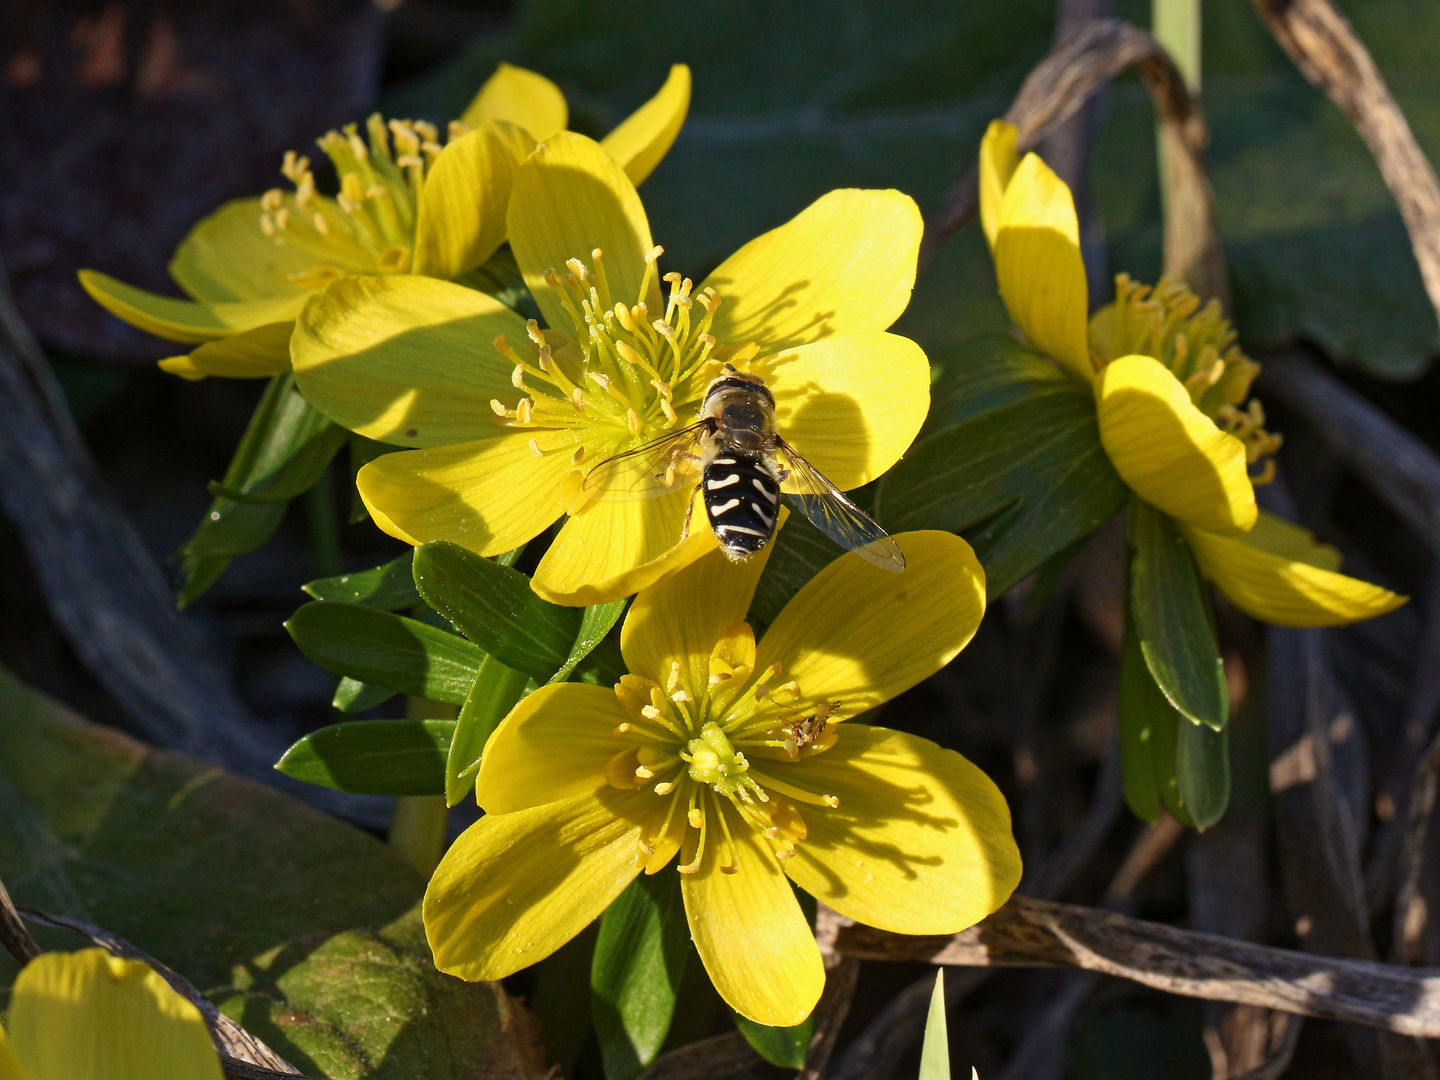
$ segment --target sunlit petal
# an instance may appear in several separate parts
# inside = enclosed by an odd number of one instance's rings
[[[487,815],[465,831],[448,850],[428,885],[423,907],[424,924],[437,969],[471,981],[499,979],[547,957],[595,919],[640,872],[637,846],[650,805],[658,801],[648,792],[605,790],[506,814]]]
[[[1253,617],[1276,626],[1317,627],[1343,625],[1381,615],[1404,604],[1407,598],[1375,585],[1337,573],[1339,560],[1334,548],[1316,543],[1306,531],[1262,512],[1254,530],[1233,538],[1184,524],[1180,525],[1203,572],[1235,605]]]
[[[1093,376],[1087,336],[1088,292],[1079,241],[1078,220],[1070,190],[1037,155],[1028,153],[1015,170],[1001,201],[993,246],[993,257],[1001,294],[1012,319],[1026,335],[1030,343],[1088,382]]]
[[[15,1056],[3,1027],[0,1027],[0,1080],[35,1080],[32,1076],[27,1072]]]
[[[630,596],[716,547],[715,536],[705,522],[703,506],[697,501],[689,536],[681,540],[690,491],[681,491],[645,501],[595,501],[567,521],[536,569],[531,584],[537,594],[557,604],[580,606],[606,602]]]
[[[637,186],[645,180],[669,151],[685,120],[691,97],[691,73],[687,65],[677,64],[671,67],[670,74],[660,91],[601,140],[601,145],[623,168]]]
[[[188,354],[159,361],[158,366],[169,373],[193,380],[211,376],[238,378],[261,378],[281,374],[290,369],[290,339],[294,325],[292,321],[262,326],[198,346]]]
[[[49,952],[30,962],[15,980],[6,1025],[14,1053],[33,1080],[222,1080],[219,1058],[198,1009],[175,992],[146,964],[112,957],[104,949],[92,948],[73,953]]]
[[[886,472],[911,445],[929,409],[930,367],[924,352],[912,340],[889,333],[844,334],[783,351],[756,363],[753,370],[764,377],[775,395],[777,430],[824,475],[844,491],[859,486]]]
[[[1019,156],[1016,149],[1017,131],[1014,125],[998,119],[991,122],[982,140],[979,159],[979,211],[983,230],[993,253],[998,228],[1004,193],[1019,164]]]
[[[791,348],[835,335],[885,331],[907,307],[913,287],[923,220],[911,197],[895,190],[841,189],[823,195],[790,221],[750,241],[718,266],[703,283],[719,293],[722,303],[713,323],[713,332],[722,343],[737,344],[754,341],[765,350]]]
[[[682,891],[691,934],[705,968],[722,999],[741,1015],[768,1026],[792,1026],[805,1020],[818,1000],[824,984],[824,968],[812,933],[787,880],[770,848],[724,800],[711,799],[707,815],[707,841],[698,872],[682,877]],[[726,843],[717,816],[723,812],[734,844]],[[734,872],[726,873],[720,868],[733,860]]]
[[[492,121],[450,142],[429,168],[419,202],[412,272],[450,280],[484,263],[505,240],[506,216],[516,168],[534,149],[535,141],[525,129],[504,121]]]
[[[504,814],[593,792],[606,783],[605,765],[627,746],[615,738],[614,728],[631,719],[610,687],[563,683],[543,686],[520,701],[486,742],[476,786],[478,803],[489,814]]]
[[[181,242],[168,266],[172,278],[195,300],[214,303],[254,300],[304,291],[288,278],[311,268],[314,258],[264,233],[261,227],[262,207],[259,197],[231,200],[196,224]]]
[[[571,429],[515,432],[457,445],[383,455],[364,466],[357,476],[357,488],[378,527],[411,545],[444,538],[485,556],[502,554],[533,538],[562,515],[561,486],[577,441]]]
[[[1135,355],[1115,359],[1102,370],[1096,385],[1100,439],[1118,474],[1137,495],[1178,520],[1226,534],[1238,534],[1254,526],[1257,510],[1253,488],[1247,472],[1245,444],[1222,430],[1193,404],[1188,391],[1168,369],[1151,357]]]
[[[953,534],[935,531],[901,533],[895,537],[905,555],[908,567],[899,574],[872,565],[853,553],[845,553],[810,580],[782,610],[759,643],[755,671],[763,673],[777,661],[782,667],[778,680],[793,680],[799,684],[800,697],[785,706],[798,714],[837,702],[834,719],[843,719],[885,702],[939,670],[959,653],[974,635],[985,609],[985,575],[968,543]]]
[[[715,644],[727,630],[744,620],[773,544],[742,562],[731,561],[718,547],[641,592],[631,606],[622,628],[621,647],[629,671],[664,683],[673,661],[680,664],[680,685],[698,701],[708,692],[709,661]]]
[[[517,262],[549,326],[573,334],[572,322],[554,291],[546,284],[545,273],[552,268],[564,278],[567,260],[579,259],[590,267],[593,250],[600,249],[612,299],[635,304],[645,272],[644,258],[653,246],[648,220],[632,180],[597,142],[573,133],[563,132],[546,141],[517,171],[508,216],[508,232]]]
[[[451,283],[409,274],[378,277],[346,277],[333,283],[309,302],[297,323],[290,347],[297,385],[312,405],[345,427],[378,440],[404,446],[438,446],[496,435],[491,400],[499,399],[513,407],[520,394],[511,383],[514,367],[493,346],[498,334],[523,343],[526,333],[523,319],[489,295]]]
[[[977,767],[958,754],[916,736],[857,723],[844,725],[831,749],[785,767],[785,779],[808,790],[837,796],[839,807],[806,810],[807,837],[783,868],[796,883],[843,914],[877,928],[908,934],[951,934],[974,924],[1004,904],[1019,881],[1022,861],[1011,831],[1009,809],[997,786]]]
[[[461,117],[462,123],[471,128],[481,127],[486,121],[507,121],[525,129],[538,142],[566,128],[568,121],[568,107],[563,94],[553,82],[538,73],[502,62],[467,107]]]
[[[81,284],[89,295],[105,309],[133,326],[167,340],[195,344],[214,340],[257,327],[295,319],[309,297],[308,293],[289,293],[247,301],[204,303],[162,296],[127,284],[97,271],[81,270],[78,275]]]

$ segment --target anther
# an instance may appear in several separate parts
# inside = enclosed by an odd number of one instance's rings
[[[703,828],[704,818],[702,811],[697,807],[693,807],[688,810],[687,816],[687,820],[690,826],[697,829]]]
[[[575,387],[572,393],[572,404],[577,413],[584,414],[584,403],[583,394],[581,388]]]
[[[330,227],[327,220],[321,212],[318,211],[313,214],[312,221],[315,228],[322,236],[328,236],[330,233]]]
[[[544,453],[535,438],[531,438],[528,442],[529,449],[534,457],[539,458],[544,458]]]
[[[672,659],[667,677],[666,686],[667,693],[673,695],[678,687],[681,670],[679,660]]]
[[[497,399],[492,399],[490,403],[492,410],[497,416],[504,417],[509,415],[508,411],[502,402]]]
[[[526,321],[526,328],[527,334],[533,343],[539,346],[543,346],[545,342],[538,326],[538,322],[534,318]],[[553,273],[553,271],[547,271],[547,273]]]
[[[527,397],[521,399],[517,406],[515,414],[517,420],[523,424],[530,424],[533,412],[534,404],[532,399]]]
[[[520,364],[516,364],[513,369],[511,378],[512,386],[518,389],[525,389],[524,378],[524,367]]]
[[[671,700],[678,704],[689,704],[692,699],[685,690],[681,689],[671,693]]]
[[[643,781],[651,779],[655,776],[653,771],[642,765],[637,765],[634,774],[636,778]]]
[[[664,781],[656,784],[653,789],[656,794],[662,796],[670,794],[675,789],[675,783],[670,781]]]
[[[611,381],[609,377],[602,373],[590,371],[585,372],[588,377],[604,390],[609,390],[611,385]]]
[[[630,722],[626,721],[619,724],[612,731],[612,736],[619,737],[629,733],[634,730],[634,726]]]
[[[662,714],[658,708],[653,705],[646,705],[641,708],[641,715],[648,720],[656,721],[660,719]]]
[[[637,436],[641,433],[642,427],[641,418],[632,407],[632,409],[627,410],[627,423],[630,433]]]
[[[653,264],[663,253],[665,249],[661,246],[657,245],[644,255],[644,261],[648,264]]]

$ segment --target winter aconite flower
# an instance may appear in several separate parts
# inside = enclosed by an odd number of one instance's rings
[[[115,958],[100,948],[71,953],[47,952],[29,963],[14,982],[4,1029],[0,1029],[0,1080],[222,1080],[220,1061],[199,1011],[172,989],[147,964]]]
[[[88,269],[80,273],[81,282],[94,299],[125,321],[167,340],[201,345],[192,353],[160,362],[163,368],[183,377],[261,377],[282,373],[289,365],[288,339],[295,317],[311,294],[344,275],[422,274],[452,280],[462,279],[486,261],[505,240],[505,214],[515,170],[539,141],[566,127],[567,102],[555,85],[536,73],[503,64],[445,135],[426,122],[368,118],[363,136],[354,124],[317,141],[338,175],[339,192],[333,197],[319,193],[309,158],[288,152],[281,170],[294,189],[230,202],[195,226],[180,245],[170,265],[171,276],[191,300],[159,296]],[[636,184],[648,176],[673,143],[689,107],[689,69],[678,64],[659,93],[602,142]]]
[[[663,273],[644,210],[631,179],[596,142],[563,132],[542,144],[516,174],[507,223],[513,252],[546,323],[528,322],[484,294],[425,277],[351,278],[331,286],[304,310],[291,347],[297,383],[311,404],[349,429],[383,442],[422,449],[383,456],[360,470],[357,487],[380,528],[412,544],[445,538],[489,557],[528,541],[566,513],[571,514],[533,576],[536,593],[559,604],[593,604],[629,595],[708,550],[715,538],[703,525],[681,542],[690,489],[650,499],[588,499],[580,488],[584,475],[600,461],[694,422],[706,387],[726,362],[764,379],[774,395],[779,433],[841,489],[857,488],[888,469],[912,441],[929,407],[929,366],[918,345],[885,331],[907,306],[923,222],[912,199],[896,191],[840,190],[825,195],[789,222],[741,247],[698,287],[677,272]]]
[[[1308,627],[1344,624],[1386,613],[1404,601],[1391,591],[1339,574],[1340,554],[1299,527],[1257,509],[1253,485],[1269,480],[1280,438],[1267,431],[1260,403],[1249,399],[1250,385],[1260,368],[1235,346],[1235,334],[1214,300],[1205,306],[1181,284],[1164,280],[1153,290],[1119,276],[1116,299],[1087,320],[1088,296],[1072,196],[1067,186],[1033,152],[1019,160],[1014,127],[996,120],[984,137],[980,165],[981,216],[1006,308],[1029,342],[1093,389],[1102,444],[1116,471],[1136,496],[1176,521],[1202,571],[1240,610],[1275,625]]]
[[[976,922],[1003,904],[1019,880],[1020,862],[1003,796],[982,772],[958,754],[916,736],[850,721],[936,672],[967,644],[984,613],[984,574],[967,543],[947,532],[912,532],[896,536],[909,566],[895,575],[846,552],[799,591],[757,643],[744,618],[769,550],[737,565],[716,550],[638,595],[624,623],[620,644],[630,673],[613,689],[573,683],[545,686],[520,702],[486,745],[476,792],[486,815],[455,841],[430,882],[423,909],[427,934],[439,969],[472,980],[500,978],[546,957],[594,920],[640,873],[680,872],[686,918],[700,956],[720,995],[738,1012],[765,1025],[794,1025],[810,1013],[825,981],[821,958],[791,882],[855,920],[900,933],[951,934]]]

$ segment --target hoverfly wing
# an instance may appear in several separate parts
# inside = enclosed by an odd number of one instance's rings
[[[710,427],[707,421],[699,422],[669,433],[633,449],[604,459],[587,474],[582,488],[588,496],[607,501],[637,501],[671,494],[695,482],[698,471],[684,466],[692,463],[685,455],[692,454],[699,439]]]
[[[778,449],[789,474],[782,486],[782,491],[813,524],[843,548],[853,551],[872,564],[892,572],[904,571],[906,563],[899,545],[879,524],[857,506],[787,443],[780,439]]]

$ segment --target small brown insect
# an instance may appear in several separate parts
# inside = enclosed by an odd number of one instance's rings
[[[790,723],[788,727],[789,736],[783,745],[790,757],[795,757],[801,749],[814,743],[824,735],[829,725],[829,717],[839,709],[841,702],[835,699],[823,705],[812,714],[798,718]]]

